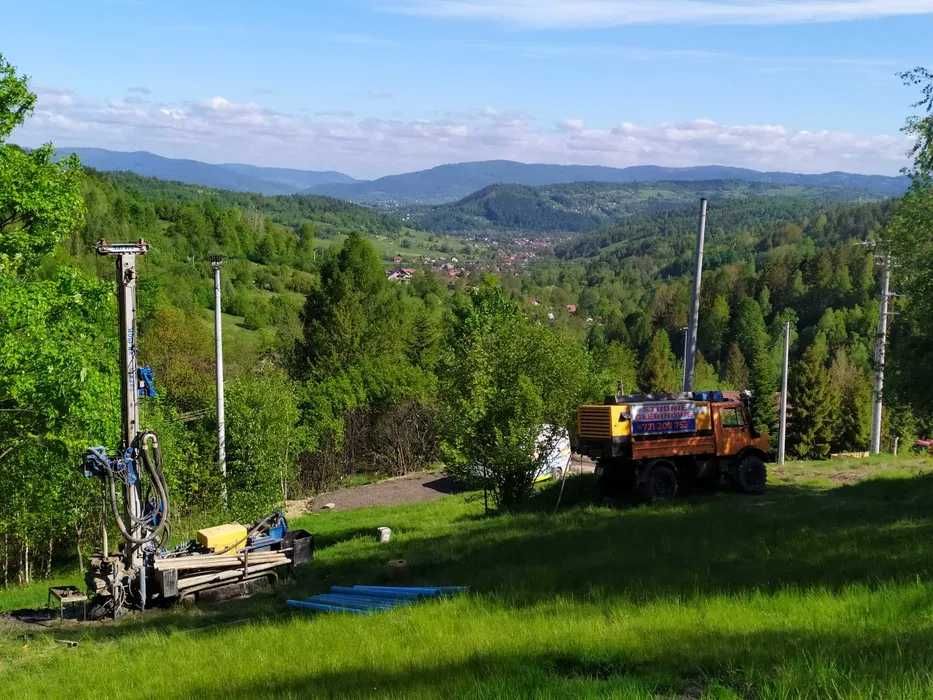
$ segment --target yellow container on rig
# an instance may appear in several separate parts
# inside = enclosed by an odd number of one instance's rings
[[[197,534],[197,542],[203,548],[211,550],[216,554],[234,555],[246,546],[247,534],[246,527],[238,523],[229,523],[199,530]]]

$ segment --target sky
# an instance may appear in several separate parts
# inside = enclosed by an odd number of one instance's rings
[[[902,85],[896,74],[921,64],[933,68],[933,0],[311,0],[304,2],[89,0],[80,3],[33,0],[6,6],[0,34],[0,52],[28,77],[39,99],[34,115],[11,139],[22,145],[94,146],[119,150],[148,150],[165,156],[341,172],[369,178],[452,162],[493,159],[620,166],[647,164],[674,166],[714,164],[803,172],[845,171],[894,175],[906,164],[910,141],[900,130],[918,93]]]

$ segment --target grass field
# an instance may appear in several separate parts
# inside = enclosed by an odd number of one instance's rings
[[[318,555],[293,584],[246,601],[152,613],[118,623],[40,632],[8,627],[0,638],[0,697],[335,697],[581,697],[762,698],[837,697],[919,698],[933,696],[933,462],[925,459],[791,465],[773,470],[771,490],[761,497],[703,493],[672,505],[611,508],[592,505],[589,478],[570,479],[560,513],[552,517],[556,487],[545,488],[527,513],[484,517],[481,495],[469,494],[415,506],[317,514],[295,523],[317,534]],[[292,614],[283,604],[288,596],[316,593],[335,583],[382,583],[387,559],[406,557],[415,584],[469,584],[470,595],[371,616]],[[24,604],[45,594],[38,588],[0,594],[0,608]],[[396,535],[388,546],[375,544],[373,528],[390,525]],[[55,639],[78,639],[77,648],[63,647]]]

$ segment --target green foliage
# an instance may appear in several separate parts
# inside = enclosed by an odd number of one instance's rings
[[[917,67],[912,70],[899,74],[906,86],[920,86],[922,98],[912,106],[921,109],[921,114],[908,117],[903,131],[916,139],[912,152],[914,163],[911,171],[913,175],[921,177],[928,177],[933,174],[933,72],[923,67]]]
[[[85,211],[80,192],[81,170],[75,157],[58,163],[52,162],[52,147],[47,146],[28,152],[0,142],[0,271],[24,272],[34,268],[42,256],[50,252],[62,237],[80,225]]]
[[[109,288],[66,266],[44,279],[37,274],[42,260],[79,221],[83,210],[75,162],[58,166],[50,163],[50,147],[29,154],[0,142],[0,530],[7,548],[10,537],[20,547],[19,579],[28,582],[31,576],[30,548],[33,556],[41,541],[47,569],[50,565],[54,542],[83,524],[91,508],[94,491],[74,466],[90,440],[107,444],[113,442],[118,415],[112,398],[117,390],[111,357],[116,357],[113,340],[102,333],[103,320],[114,313]],[[0,140],[29,113],[34,99],[24,81],[0,55]]]
[[[472,482],[478,476],[491,491],[497,504],[506,509],[514,507],[530,495],[534,477],[560,437],[571,426],[576,407],[585,397],[590,385],[588,358],[579,345],[549,328],[530,321],[500,288],[486,286],[475,291],[452,329],[442,372],[443,414],[443,453],[450,472]]]
[[[36,100],[36,95],[29,90],[27,77],[23,75],[17,75],[16,70],[0,52],[0,144],[8,137],[15,127],[19,126],[33,110]]]
[[[737,343],[733,342],[729,347],[725,362],[723,375],[725,388],[740,391],[747,389],[749,385],[749,370],[743,354]]]
[[[829,371],[829,379],[831,396],[830,405],[835,405],[838,409],[832,433],[832,446],[834,451],[867,450],[869,443],[872,397],[871,378],[866,371],[851,361],[845,349],[838,349],[834,355]]]
[[[740,302],[736,317],[734,334],[745,356],[749,372],[749,387],[754,399],[752,406],[752,419],[756,429],[764,433],[773,433],[777,418],[774,397],[774,393],[777,387],[777,372],[770,350],[770,341],[760,306],[753,298],[746,297]]]
[[[648,350],[642,363],[639,378],[640,388],[647,393],[672,393],[678,391],[680,387],[680,377],[667,333],[663,330],[658,330],[653,336]]]
[[[802,458],[824,459],[829,456],[834,434],[837,399],[831,386],[827,366],[829,357],[825,337],[819,334],[792,371],[793,385],[789,392],[789,401],[792,406],[792,416],[789,441],[796,454]]]
[[[320,285],[308,295],[303,312],[304,326],[304,341],[297,353],[299,374],[318,376],[335,372],[366,357],[384,354],[400,349],[399,322],[400,308],[386,279],[381,262],[372,246],[354,233],[344,243],[336,255],[325,261],[320,274]]]
[[[242,375],[230,383],[225,402],[226,413],[228,470],[227,487],[229,510],[234,517],[246,521],[266,515],[274,508],[283,506],[296,473],[296,453],[300,445],[299,413],[295,388],[283,371],[272,368],[263,368],[256,372]]]

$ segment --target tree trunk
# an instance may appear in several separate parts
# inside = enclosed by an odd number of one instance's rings
[[[84,570],[82,553],[81,548],[81,537],[82,529],[76,522],[75,526],[76,542],[76,549],[78,564],[78,570],[82,571]]]
[[[46,563],[45,574],[45,578],[48,579],[51,577],[52,564],[53,552],[53,539],[54,538],[50,537],[48,547],[48,555]]]
[[[9,535],[5,531],[4,535],[3,550],[3,583],[5,589],[9,584]]]

